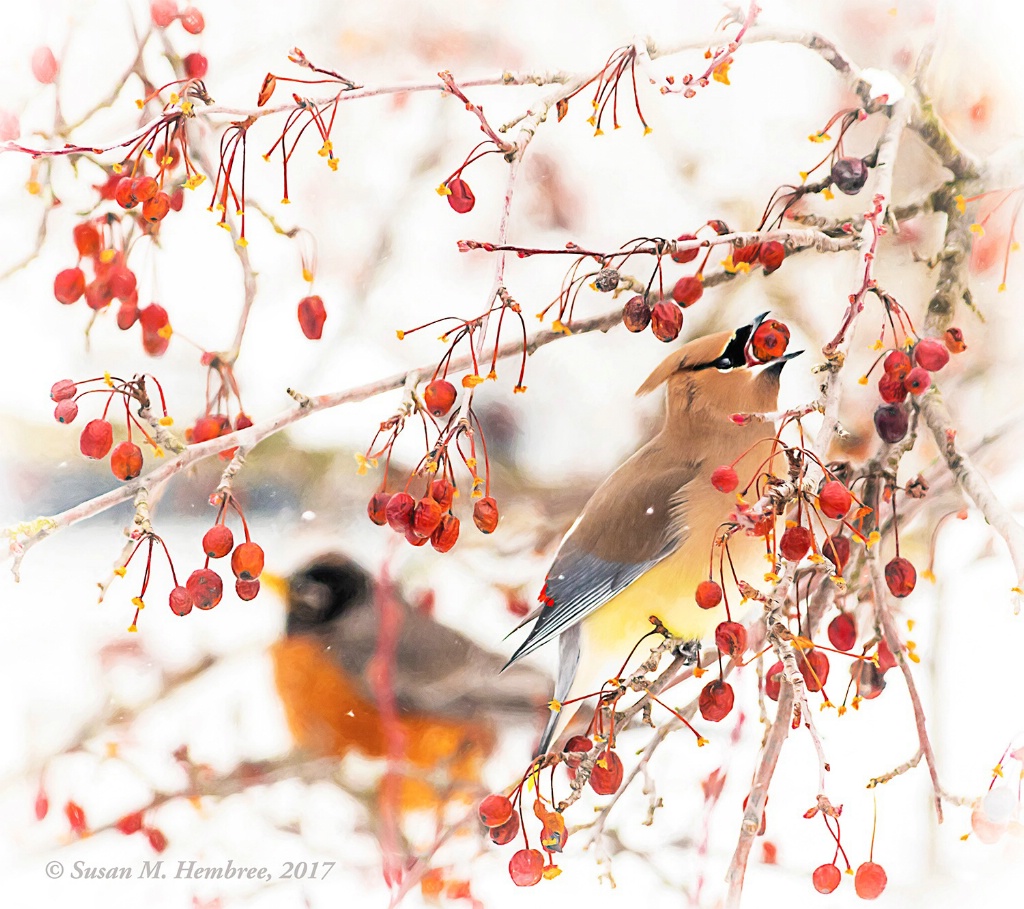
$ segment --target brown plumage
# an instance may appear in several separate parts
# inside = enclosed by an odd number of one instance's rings
[[[737,425],[728,418],[735,412],[767,412],[776,410],[781,369],[788,356],[776,359],[755,373],[748,341],[764,316],[733,333],[722,332],[693,340],[663,360],[637,392],[645,395],[667,384],[667,409],[663,430],[602,483],[562,542],[541,592],[542,608],[526,640],[510,660],[510,664],[556,637],[560,639],[559,667],[554,696],[560,702],[598,691],[605,680],[616,675],[634,643],[651,628],[647,618],[655,613],[675,636],[701,641],[725,615],[722,609],[701,610],[694,601],[695,586],[708,576],[713,540],[736,502],[710,485],[713,468],[739,460],[736,470],[751,472],[768,453],[756,444],[774,431],[764,424]],[[736,536],[729,548],[739,571],[757,564],[758,541]],[[540,745],[545,750],[576,708],[552,716]]]
[[[381,625],[375,598],[380,592],[374,579],[360,565],[339,553],[327,553],[312,560],[284,583],[287,603],[286,637],[272,647],[275,680],[292,734],[302,749],[315,754],[341,756],[352,750],[372,758],[388,754],[387,736],[378,707],[378,694],[372,674]],[[399,715],[404,761],[427,770],[444,769],[449,778],[465,782],[477,779],[481,762],[494,746],[497,729],[504,723],[535,723],[549,683],[539,673],[522,666],[513,674],[498,674],[503,661],[459,633],[415,609],[395,595],[401,621],[391,668],[391,687]],[[403,800],[407,807],[426,805],[432,797],[429,786],[410,780],[404,784]]]

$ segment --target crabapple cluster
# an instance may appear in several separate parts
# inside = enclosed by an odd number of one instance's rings
[[[386,492],[387,470],[381,488],[372,496],[367,506],[367,512],[371,521],[379,526],[386,526],[403,535],[410,544],[417,547],[430,543],[440,554],[449,551],[459,539],[460,521],[453,511],[453,503],[458,491],[447,455],[447,447],[460,430],[453,415],[434,449],[429,453],[424,471],[426,475],[423,494],[418,500],[408,491],[418,475],[413,473],[402,490],[392,493]],[[500,517],[497,502],[486,491],[488,481],[477,475],[475,456],[464,459],[473,476],[473,521],[478,530],[486,534],[494,533]],[[451,413],[457,397],[456,387],[445,379],[436,377],[425,387],[422,397],[422,408],[417,402],[417,410],[425,413],[424,420],[443,418]],[[375,463],[378,456],[383,453],[389,466],[393,443],[404,424],[404,418],[396,417],[382,424],[381,431],[390,431],[390,437],[381,452],[360,457],[360,464]],[[477,425],[482,442],[484,436]]]
[[[101,460],[110,455],[111,472],[121,481],[133,480],[141,474],[143,463],[142,449],[133,441],[133,431],[140,433],[156,457],[162,456],[163,451],[136,416],[131,413],[130,403],[135,400],[141,409],[149,409],[150,403],[146,387],[147,376],[140,376],[128,381],[106,375],[101,377],[77,382],[69,379],[60,380],[51,387],[51,399],[56,402],[54,418],[64,425],[75,421],[79,412],[79,402],[88,395],[100,395],[106,398],[100,417],[89,421],[82,430],[79,439],[80,452],[88,458]],[[113,424],[107,419],[111,405],[117,399],[121,399],[125,412],[126,439],[114,445]],[[162,390],[155,378],[149,376],[159,389],[163,414],[159,421],[161,425],[170,425]]]
[[[503,847],[522,837],[522,847],[512,855],[507,870],[515,886],[526,887],[557,877],[561,872],[553,860],[554,855],[563,851],[568,835],[563,815],[567,803],[553,805],[538,794],[531,807],[536,820],[540,822],[539,843],[541,849],[531,848],[526,827],[524,791],[529,780],[538,783],[541,770],[565,764],[571,781],[585,768],[588,784],[598,795],[613,795],[623,783],[624,769],[621,760],[609,744],[599,745],[602,750],[594,756],[595,743],[590,736],[574,735],[567,741],[564,752],[545,756],[534,763],[509,797],[502,794],[490,794],[478,806],[479,817],[492,842]]]
[[[904,403],[909,395],[920,396],[931,387],[931,374],[940,370],[949,362],[950,353],[959,353],[967,348],[959,329],[953,328],[947,330],[942,340],[926,338],[920,340],[907,350],[896,348],[879,358],[883,371],[877,386],[883,403],[876,408],[874,418],[875,431],[883,441],[892,444],[902,441],[909,429],[909,415]],[[860,381],[867,383],[867,376]]]
[[[54,296],[61,304],[70,305],[84,297],[89,308],[95,311],[105,311],[114,300],[120,301],[115,323],[125,332],[138,322],[142,330],[143,347],[151,356],[159,356],[166,350],[171,333],[168,316],[163,307],[155,303],[140,308],[136,273],[127,265],[127,244],[121,219],[114,215],[106,215],[74,225],[72,234],[79,258],[75,266],[59,271],[54,280]]]

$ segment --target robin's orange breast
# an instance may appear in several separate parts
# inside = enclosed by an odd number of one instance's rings
[[[317,641],[294,636],[276,642],[271,650],[276,684],[293,738],[303,750],[320,755],[341,757],[352,751],[374,758],[384,758],[388,752],[386,731],[376,704],[361,692],[359,683],[338,666]],[[494,745],[495,735],[489,727],[473,720],[462,721],[404,713],[399,717],[403,761],[427,774],[441,773],[447,798],[473,788],[478,779],[481,765]],[[407,809],[429,807],[439,801],[434,787],[412,772],[403,779],[402,804]],[[401,665],[393,670],[401,673]]]

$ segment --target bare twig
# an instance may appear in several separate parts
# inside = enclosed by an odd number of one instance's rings
[[[938,389],[933,383],[932,389],[919,402],[920,412],[932,434],[941,454],[960,487],[981,511],[986,520],[1007,544],[1017,579],[1012,589],[1015,612],[1019,612],[1024,591],[1024,529],[993,491],[968,454],[959,447],[952,420]]]
[[[933,788],[934,802],[938,823],[943,821],[942,802],[942,792],[934,752],[927,731],[925,713],[910,666],[899,638],[899,633],[888,603],[888,593],[878,548],[874,547],[868,554],[867,560],[871,578],[876,622],[905,679],[912,704],[920,748],[928,766]]]

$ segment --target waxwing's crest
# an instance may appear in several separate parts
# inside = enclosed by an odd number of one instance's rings
[[[728,345],[733,333],[729,332],[719,332],[692,340],[671,354],[658,365],[636,392],[637,396],[645,395],[654,391],[669,379],[672,375],[681,370],[710,364],[720,357]]]

